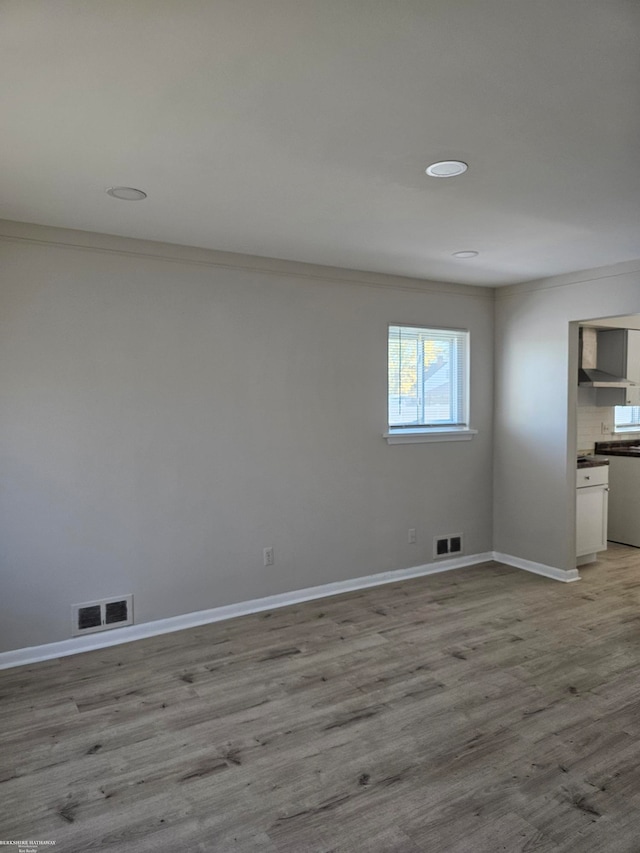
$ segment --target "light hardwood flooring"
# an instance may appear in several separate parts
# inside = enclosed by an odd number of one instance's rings
[[[495,563],[366,590],[0,673],[0,839],[55,839],[58,853],[100,850],[120,853],[212,851],[216,853],[486,853],[528,851],[635,853],[640,850],[640,551],[612,545],[602,561],[582,569],[583,581],[565,585]]]

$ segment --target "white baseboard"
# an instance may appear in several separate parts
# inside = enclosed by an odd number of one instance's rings
[[[572,582],[580,579],[577,569],[567,571],[496,552],[486,552],[452,559],[446,559],[423,565],[340,581],[191,613],[116,629],[112,632],[93,634],[52,643],[0,653],[0,669],[25,665],[116,645],[238,617],[344,593],[484,563],[493,560],[563,582]]]
[[[0,653],[0,669],[15,667],[111,646],[250,614],[279,608],[312,600],[422,576],[480,564],[494,559],[491,552],[451,559],[447,559],[424,565],[379,573],[363,577],[340,581],[191,613],[116,629],[111,632],[92,634],[61,641]]]
[[[526,560],[510,555],[497,552],[493,552],[493,559],[499,562],[530,572],[537,574],[566,583],[573,582],[580,580],[580,576],[577,569],[564,570],[544,564]]]

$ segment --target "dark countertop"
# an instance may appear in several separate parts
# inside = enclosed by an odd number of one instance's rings
[[[609,461],[607,457],[596,455],[590,455],[588,456],[579,456],[577,462],[577,469],[590,468],[609,465]]]
[[[632,440],[605,442],[596,443],[595,448],[596,454],[603,454],[607,456],[615,456],[640,457],[640,437],[636,440]]]

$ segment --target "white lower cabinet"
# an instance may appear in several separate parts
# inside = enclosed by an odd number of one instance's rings
[[[608,498],[608,466],[599,466],[592,468],[578,469],[577,474],[576,507],[576,531],[577,557],[592,555],[607,548]]]

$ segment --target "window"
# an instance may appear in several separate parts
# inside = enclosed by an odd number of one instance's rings
[[[614,410],[614,432],[633,432],[640,431],[640,406],[616,406]]]
[[[389,327],[388,348],[388,432],[384,435],[390,443],[396,443],[393,439],[414,441],[425,440],[450,440],[454,438],[470,438],[474,432],[468,427],[468,395],[469,333],[463,330],[437,329],[393,325]]]

